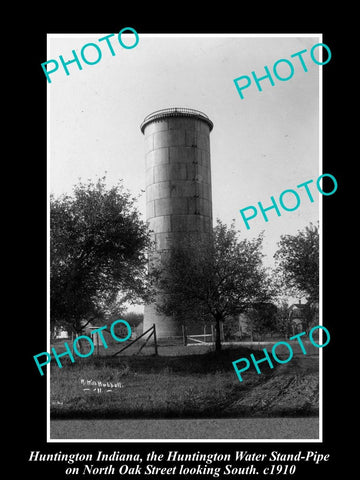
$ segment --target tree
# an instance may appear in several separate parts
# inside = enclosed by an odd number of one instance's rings
[[[291,322],[288,302],[283,299],[278,307],[277,312],[275,323],[275,329],[282,335],[286,337],[290,335],[288,334],[293,334],[291,327]]]
[[[261,302],[269,300],[271,296],[268,277],[262,263],[263,256],[261,251],[263,238],[262,234],[253,240],[239,239],[233,224],[229,227],[218,220],[210,239],[204,239],[184,238],[182,245],[171,249],[156,272],[156,276],[159,288],[163,293],[163,300],[158,306],[159,311],[167,315],[174,315],[180,319],[196,316],[198,320],[205,319],[210,319],[215,322],[216,340],[216,351],[221,350],[220,329],[220,322],[239,314],[255,302]]]
[[[252,336],[254,332],[255,334],[262,335],[268,333],[272,333],[276,331],[276,327],[277,307],[273,303],[265,302],[260,303],[255,303],[246,309],[246,314],[249,320],[249,327]]]
[[[282,282],[282,284],[289,294],[296,296],[300,296],[304,295],[309,303],[319,302],[319,236],[318,227],[311,224],[302,231],[298,231],[297,235],[282,235],[278,244],[279,247],[274,256],[277,266],[277,272]]]
[[[72,325],[76,331],[80,331],[84,319],[88,323],[94,318],[103,318],[107,312],[112,313],[115,305],[119,309],[123,303],[146,299],[149,291],[148,287],[146,250],[150,244],[150,236],[146,225],[141,220],[135,206],[135,200],[123,187],[122,182],[111,188],[106,188],[104,177],[93,183],[89,181],[86,185],[80,182],[74,187],[72,196],[63,195],[56,199],[52,194],[50,201],[50,310],[52,323],[65,323]]]
[[[131,311],[130,311],[125,314],[126,320],[131,326],[135,328],[137,327],[143,322],[144,318],[144,314],[142,313]]]

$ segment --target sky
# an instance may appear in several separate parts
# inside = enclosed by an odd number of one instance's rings
[[[101,42],[102,58],[96,65],[85,65],[80,72],[76,64],[70,64],[68,77],[61,68],[51,75],[52,83],[48,85],[48,192],[57,196],[70,191],[79,180],[97,179],[105,174],[109,187],[123,178],[124,186],[135,195],[141,194],[137,207],[145,221],[145,143],[139,126],[146,115],[163,108],[185,107],[203,111],[215,124],[210,136],[213,215],[229,225],[233,220],[242,237],[252,238],[264,231],[265,264],[272,266],[280,235],[293,234],[319,219],[320,196],[314,184],[321,173],[321,105],[319,92],[322,68],[310,59],[310,48],[321,41],[321,35],[255,36],[223,35],[143,35],[139,31],[139,42],[134,49],[122,49],[115,36],[112,42],[116,55],[112,56],[105,43]],[[246,229],[239,210],[262,201],[264,207],[270,206],[272,194],[278,202],[280,193],[288,189],[297,189],[301,200],[299,208],[291,213],[281,209],[282,214],[279,218],[273,210],[268,212],[269,221],[265,222],[260,213],[250,224],[250,230]],[[272,71],[274,63],[280,59],[292,60],[294,75],[289,81],[279,81],[273,74],[274,86],[267,80],[261,82],[263,90],[259,92],[254,83],[244,91],[244,99],[240,98],[233,81],[237,77],[255,72],[259,78],[265,75],[265,64]],[[65,60],[72,58],[72,49],[78,53],[86,43],[94,42],[110,32],[85,35],[48,35],[48,60],[63,56]],[[310,202],[304,189],[298,190],[295,186],[312,179],[314,203]],[[304,71],[298,58],[291,58],[292,54],[307,49],[304,58],[308,71]],[[278,68],[279,75],[285,77],[288,71],[284,62]],[[292,207],[290,198],[283,198]],[[86,55],[91,59],[89,48]]]

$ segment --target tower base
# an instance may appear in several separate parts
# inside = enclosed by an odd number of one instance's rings
[[[178,336],[182,336],[182,325],[172,317],[169,317],[161,314],[157,311],[155,303],[149,305],[145,305],[144,311],[144,315],[143,330],[144,332],[150,328],[155,324],[156,330],[156,334],[157,338],[166,338]]]

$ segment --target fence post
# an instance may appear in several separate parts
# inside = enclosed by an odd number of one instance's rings
[[[214,339],[214,327],[212,323],[211,325],[211,330],[212,342],[213,344],[215,340]]]
[[[156,336],[156,328],[155,324],[153,324],[154,340],[155,355],[157,356],[158,354],[157,337]]]
[[[224,341],[224,332],[223,327],[223,323],[221,320],[220,325],[220,335],[221,341]]]
[[[187,344],[186,328],[185,325],[182,325],[183,342],[183,345],[186,346]]]
[[[96,355],[98,358],[99,354],[99,336],[98,331],[95,335],[96,347]]]

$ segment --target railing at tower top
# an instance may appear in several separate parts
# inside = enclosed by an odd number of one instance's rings
[[[204,120],[209,126],[211,131],[213,127],[213,123],[206,114],[200,111],[193,109],[181,107],[171,107],[173,108],[168,108],[156,111],[146,116],[140,127],[142,133],[144,133],[144,129],[146,125],[150,122],[167,117],[178,116],[191,117],[195,117],[199,119]]]

